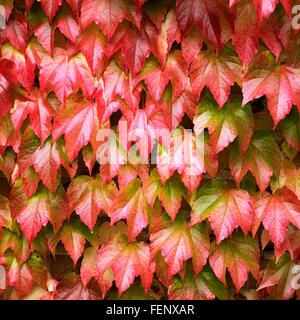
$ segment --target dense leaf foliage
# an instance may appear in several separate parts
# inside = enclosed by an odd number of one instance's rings
[[[293,267],[300,262],[300,49],[300,31],[292,28],[292,6],[298,1],[286,0],[70,0],[0,0],[0,5],[4,7],[6,26],[0,30],[0,162],[1,179],[0,198],[0,299],[7,299],[257,299],[292,299],[300,296]],[[113,150],[113,161],[106,161]]]

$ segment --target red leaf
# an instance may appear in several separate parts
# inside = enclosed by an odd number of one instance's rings
[[[261,63],[265,63],[261,66],[258,60],[250,69],[243,84],[243,104],[245,104],[252,100],[260,97],[266,95],[268,99],[268,109],[274,121],[274,127],[289,113],[293,104],[300,106],[299,96],[300,92],[300,70],[288,65],[274,66],[271,62],[269,57],[267,61]],[[264,51],[262,59],[266,60],[268,53]]]
[[[57,18],[55,26],[59,28],[59,29],[71,42],[75,43],[79,34],[79,27],[72,14],[73,13],[66,10],[61,10],[57,17]]]
[[[57,172],[61,164],[58,150],[56,144],[52,144],[50,140],[46,140],[43,146],[41,146],[34,152],[32,162],[33,160],[33,165],[35,170],[39,175],[44,185],[54,194],[59,183],[59,178],[58,180]]]
[[[212,148],[212,154],[215,155],[223,150],[238,137],[241,154],[244,154],[248,148],[254,131],[254,118],[249,104],[241,108],[241,101],[232,99],[231,101],[228,101],[220,110],[214,100],[209,96],[204,96],[201,101],[197,109],[197,115],[194,119],[194,129],[197,135],[201,134],[205,128],[208,128],[210,136],[210,141]]]
[[[158,63],[153,59],[148,59],[148,60],[145,64],[141,72],[141,76],[144,80],[148,88],[149,92],[152,96],[154,100],[158,101],[161,97],[165,88],[169,81],[169,76],[163,71]]]
[[[26,101],[16,101],[15,107],[12,113],[12,121],[16,130],[20,130],[21,127],[28,114],[30,115],[30,120],[32,128],[34,132],[41,140],[41,142],[44,142],[50,134],[52,125],[51,123],[52,117],[54,112],[46,98],[45,95],[41,94],[38,90],[33,90],[31,94],[30,100]]]
[[[190,27],[194,26],[200,29],[204,36],[214,44],[215,46],[220,47],[220,35],[221,37],[220,18],[219,7],[217,1],[213,0],[176,0],[176,9],[177,19],[180,30],[183,34],[187,32]]]
[[[268,185],[271,177],[273,173],[278,174],[278,169],[280,157],[280,151],[275,141],[271,135],[262,133],[258,133],[253,136],[248,149],[242,157],[241,157],[238,145],[237,143],[233,143],[230,155],[230,167],[232,175],[238,186],[248,171],[250,171],[255,176],[257,183],[261,191],[264,192]]]
[[[278,250],[286,239],[287,235],[287,231],[289,222],[300,228],[300,203],[298,199],[293,194],[286,191],[279,192],[279,190],[276,195],[265,194],[257,198],[255,202],[255,212],[256,214],[254,227],[253,232],[255,234],[261,222],[263,223],[265,229],[269,231],[269,235],[271,240],[274,244]]]
[[[188,33],[184,34],[181,45],[182,45],[182,55],[189,66],[191,64],[196,56],[199,52],[202,46],[202,37],[200,33],[196,28],[192,28]]]
[[[70,206],[72,211],[75,210],[80,217],[83,222],[93,231],[96,221],[101,209],[109,215],[110,215],[113,202],[111,202],[116,192],[116,188],[113,182],[110,185],[104,186],[103,185],[100,177],[98,175],[94,180],[92,177],[84,176],[79,176],[71,183],[68,189],[68,198]]]
[[[233,43],[238,54],[243,64],[248,65],[251,61],[255,54],[258,50],[259,44],[259,35],[258,31],[257,18],[254,6],[250,1],[248,3],[238,6],[237,13],[237,18],[235,21],[235,31],[233,39]]]
[[[81,231],[79,226],[75,224],[68,223],[63,226],[61,233],[61,240],[66,250],[72,259],[75,267],[79,258],[80,258],[84,250],[84,246],[86,241]]]
[[[199,98],[201,93],[205,86],[208,86],[219,106],[222,107],[227,100],[229,96],[230,92],[230,88],[238,79],[239,75],[237,74],[239,67],[238,63],[229,56],[220,56],[218,57],[212,54],[199,53],[196,57],[192,63],[190,71],[190,77],[192,86],[192,90],[196,97]]]
[[[93,72],[95,74],[97,70],[98,70],[104,56],[106,43],[106,40],[101,31],[95,24],[93,24],[83,31],[80,35],[78,39],[78,46],[81,50],[85,56],[90,68]]]
[[[20,224],[21,230],[23,231],[24,235],[29,243],[33,242],[32,241],[43,226],[46,226],[50,216],[50,206],[48,200],[47,193],[44,191],[40,191],[42,192],[37,193],[28,200],[24,208],[18,215],[16,219]]]
[[[7,25],[6,30],[6,34],[9,40],[12,44],[15,47],[19,50],[23,52],[24,52],[27,44],[28,38],[27,27],[27,23],[25,18],[22,14],[18,13],[17,13],[12,17],[11,17]]]
[[[87,286],[91,278],[96,277],[97,277],[98,273],[97,272],[97,251],[95,248],[91,247],[85,250],[80,270],[80,274],[84,287],[88,287]]]
[[[130,287],[134,281],[135,277],[140,276],[145,293],[149,290],[151,284],[155,266],[153,262],[150,261],[150,246],[143,242],[136,242],[128,244],[125,242],[113,242],[102,246],[98,254],[97,263],[97,269],[100,277],[109,267],[113,272],[115,281],[118,289],[119,295]]]
[[[139,30],[136,28],[129,28],[124,36],[122,40],[121,49],[122,54],[129,69],[134,75],[141,70],[147,58],[150,54],[150,49],[149,45],[144,29]]]
[[[89,143],[93,137],[95,137],[98,127],[97,110],[95,104],[91,102],[82,100],[82,98],[78,96],[79,97],[72,97],[68,99],[65,106],[62,111],[56,115],[53,126],[53,139],[55,140],[63,134],[65,138],[66,144],[66,151],[69,161],[72,162],[76,157],[81,148]]]
[[[47,88],[53,89],[55,93],[62,103],[65,103],[65,99],[73,92],[79,89],[79,87],[83,90],[84,94],[91,97],[95,90],[93,77],[85,59],[83,55],[79,53],[69,59],[66,52],[62,49],[56,47],[53,53],[53,57],[48,56],[44,56],[40,65],[40,87],[43,92]]]
[[[199,223],[206,219],[208,217],[217,239],[217,243],[219,243],[224,239],[230,236],[236,227],[241,227],[245,235],[252,229],[254,218],[253,200],[246,191],[237,189],[228,189],[224,184],[216,182],[211,184],[209,183],[203,186],[196,194],[192,202],[191,225]]]
[[[99,24],[105,36],[111,39],[118,25],[123,19],[125,16],[126,7],[122,0],[84,0],[82,4],[81,11],[81,21],[84,28],[88,27],[94,21]]]
[[[53,32],[50,25],[48,21],[43,21],[35,28],[34,33],[34,34],[37,38],[39,42],[48,53],[51,54],[53,49],[53,36],[54,38]]]
[[[180,208],[182,200],[182,196],[186,196],[186,190],[179,179],[178,178],[174,176],[167,180],[163,185],[159,192],[158,196],[164,207],[169,216],[171,217],[172,221],[174,221],[177,214]]]
[[[26,194],[28,198],[29,198],[36,193],[40,181],[40,177],[39,176],[36,172],[33,167],[29,167],[29,168],[22,172],[21,177],[23,183],[23,187]]]
[[[38,0],[41,4],[41,6],[43,10],[48,18],[50,22],[55,15],[58,9],[61,5],[62,4],[62,0]]]
[[[213,247],[209,260],[210,264],[218,279],[226,285],[226,270],[228,270],[238,292],[247,280],[249,271],[257,281],[260,279],[259,266],[259,250],[257,242],[250,237],[244,237],[239,234],[235,234],[232,238],[225,240],[218,246]]]
[[[157,227],[158,229],[150,235],[151,247],[151,256],[154,257],[157,252],[160,250],[168,266],[168,275],[172,276],[179,272],[183,265],[183,262],[191,258],[193,259],[193,265],[194,271],[197,275],[206,263],[209,253],[209,249],[210,245],[207,231],[204,226],[199,224],[193,227],[189,227],[182,217],[183,216],[178,216],[173,224],[165,217],[165,221],[159,221]]]
[[[264,271],[263,277],[262,281],[257,290],[261,290],[265,288],[273,287],[274,290],[272,290],[277,299],[283,300],[287,300],[291,298],[294,294],[295,290],[292,285],[293,281],[293,277],[295,277],[292,271],[294,265],[290,259],[289,255],[285,254],[276,264],[274,261],[269,262],[266,269]]]
[[[188,69],[187,65],[182,57],[182,55],[180,51],[176,50],[169,54],[166,64],[166,72],[173,86],[173,97],[176,98],[181,94],[186,87],[188,82]]]
[[[127,218],[129,242],[133,241],[148,224],[149,218],[150,209],[147,202],[147,199],[143,193],[141,186],[141,182],[139,179],[135,179],[129,184],[118,192],[115,202],[112,208],[111,215],[111,223],[113,224],[118,221]]]

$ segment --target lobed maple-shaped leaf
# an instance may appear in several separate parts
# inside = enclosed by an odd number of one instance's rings
[[[254,211],[252,198],[247,191],[239,189],[231,189],[221,180],[215,180],[214,182],[205,184],[202,188],[199,189],[193,198],[191,204],[192,208],[191,219],[191,225],[194,225],[208,218],[214,231],[218,243],[232,234],[235,228],[240,227],[246,236],[251,229],[252,229],[254,220]]]
[[[72,93],[80,88],[82,89],[84,94],[89,97],[93,95],[95,88],[94,83],[94,79],[85,58],[82,53],[78,53],[70,58],[66,51],[60,48],[54,48],[52,57],[45,54],[40,65],[40,75],[39,73],[40,87],[41,91],[45,91],[48,88],[53,90],[61,102],[65,103],[66,98]]]
[[[272,57],[270,57],[270,53],[265,51],[254,60],[243,82],[243,105],[254,99],[261,98],[264,94],[268,100],[268,109],[274,121],[274,128],[290,111],[293,104],[297,105],[299,107],[300,103],[299,99],[300,87],[300,72],[298,68],[284,64],[275,64]]]
[[[98,247],[100,245],[104,245],[107,241],[111,241],[112,239],[116,239],[123,235],[127,236],[127,226],[125,222],[124,221],[120,221],[113,225],[111,225],[109,221],[105,221],[105,222],[101,224],[101,226],[97,225],[95,228],[95,232],[96,236],[95,241],[91,241],[94,247]]]
[[[73,222],[69,222],[64,224],[61,231],[60,238],[66,250],[70,256],[73,262],[74,266],[76,266],[78,260],[81,256],[84,250],[84,247],[86,240],[81,229],[79,224]]]
[[[35,151],[32,156],[32,163],[35,170],[38,174],[42,181],[45,186],[54,194],[56,190],[59,183],[58,170],[61,164],[59,153],[56,143],[52,144],[50,139],[47,139],[44,144]]]
[[[192,192],[196,189],[200,182],[202,174],[206,171],[205,165],[208,164],[206,160],[210,157],[209,161],[212,163],[206,167],[209,168],[216,165],[215,159],[210,156],[210,150],[205,135],[201,135],[197,136],[190,131],[185,131],[181,126],[173,130],[170,138],[169,136],[165,137],[162,134],[162,144],[159,144],[157,149],[156,158],[158,171],[163,183],[177,171],[181,176],[181,178],[185,186]],[[213,171],[208,170],[209,172]]]
[[[248,65],[251,61],[258,50],[259,44],[259,40],[258,25],[257,16],[254,5],[251,1],[244,1],[237,6],[237,17],[235,21],[235,30],[233,38],[233,43],[235,47],[237,53],[243,64]]]
[[[290,23],[290,17],[284,14],[283,10],[277,12],[279,13],[273,14],[260,25],[259,36],[276,58],[277,59],[279,58],[283,48],[287,48],[290,44],[291,34],[288,26]]]
[[[106,40],[100,29],[97,25],[93,24],[86,29],[80,33],[77,44],[78,48],[80,48],[86,59],[93,74],[95,74],[103,60],[105,52]]]
[[[212,146],[212,154],[218,154],[238,137],[240,149],[242,154],[247,150],[254,130],[254,118],[249,104],[241,108],[241,102],[237,99],[228,101],[220,110],[213,99],[209,97],[203,97],[197,109],[197,114],[193,121],[195,133],[198,135],[207,127],[210,135],[210,142]]]
[[[118,184],[120,189],[121,189],[126,186],[132,181],[139,176],[140,177],[142,181],[146,181],[148,177],[149,173],[149,166],[146,164],[137,164],[136,166],[128,163],[129,164],[125,164],[120,168],[118,178]]]
[[[145,82],[150,93],[154,100],[158,101],[161,97],[169,81],[169,78],[167,74],[161,68],[158,62],[153,58],[149,58],[146,63],[145,63],[140,75],[142,79],[144,79]]]
[[[55,117],[53,125],[53,131],[52,135],[55,142],[63,133],[66,143],[66,151],[69,161],[72,162],[76,157],[81,148],[89,143],[96,135],[99,124],[98,123],[97,111],[96,104],[91,101],[86,100],[79,96],[73,96],[66,100],[66,104],[62,110]]]
[[[224,55],[216,56],[215,54],[207,52],[205,53],[200,52],[192,62],[190,70],[190,77],[192,90],[195,96],[199,99],[201,93],[205,86],[209,88],[220,108],[222,107],[229,97],[231,87],[234,83],[239,81],[240,75],[240,65],[235,57],[228,55]]]
[[[16,130],[20,129],[24,121],[29,113],[31,126],[34,132],[40,139],[43,143],[51,133],[51,129],[52,125],[51,122],[54,112],[47,99],[39,90],[36,89],[31,92],[30,100],[26,101],[16,101],[14,109],[12,111],[12,121]]]
[[[48,195],[46,190],[41,190],[41,191],[32,196],[26,203],[23,210],[17,215],[16,219],[20,225],[22,231],[27,241],[28,241],[30,244],[40,230],[40,229],[48,223],[50,216],[50,205],[48,199]]]
[[[196,275],[200,272],[208,259],[210,244],[206,227],[202,224],[198,224],[190,228],[182,215],[178,215],[172,224],[170,220],[167,216],[162,217],[150,235],[151,251],[151,257],[153,258],[160,251],[167,265],[167,271],[169,276],[172,276],[179,272],[183,265],[183,262],[191,258],[193,263],[193,268]]]
[[[15,293],[16,297],[21,298],[28,294],[33,286],[34,282],[33,276],[29,266],[26,262],[22,265],[19,264],[16,258],[11,255],[6,255],[6,267],[7,271],[6,278],[7,286],[11,286],[15,288]]]
[[[104,34],[110,41],[117,28],[119,23],[125,18],[134,23],[138,26],[140,21],[141,17],[136,8],[134,1],[114,0],[84,0],[81,7],[81,21],[83,28],[88,27],[91,23],[95,21],[100,26]]]
[[[23,186],[22,180],[18,179],[15,183],[10,194],[10,206],[12,214],[20,224],[21,229],[23,232],[26,239],[30,244],[43,226],[46,226],[47,222],[50,221],[55,232],[57,232],[65,219],[69,216],[69,208],[64,190],[62,186],[59,186],[55,194],[52,194],[47,188],[40,188],[35,194],[28,198]]]
[[[84,287],[87,287],[88,284],[93,277],[98,283],[101,290],[102,298],[104,298],[107,291],[111,288],[114,278],[113,272],[109,269],[108,269],[104,272],[103,276],[99,276],[99,274],[97,270],[97,262],[98,250],[93,247],[91,247],[86,249],[84,253],[83,258],[81,265],[80,274]]]
[[[236,233],[232,237],[221,242],[218,246],[212,244],[212,247],[209,262],[218,279],[226,285],[226,270],[228,269],[237,291],[239,291],[247,281],[249,270],[256,280],[260,279],[259,250],[257,241],[249,236],[246,237]]]
[[[214,0],[213,1],[203,0],[176,0],[176,12],[178,24],[180,30],[183,35],[193,26],[197,27],[202,32],[205,37],[213,43],[216,47],[220,47],[221,30],[220,21],[220,14],[218,1]]]
[[[285,253],[276,264],[274,260],[269,263],[264,271],[262,281],[257,290],[261,290],[266,288],[271,289],[271,297],[276,298],[282,300],[286,300],[290,299],[294,295],[295,289],[293,286],[293,278],[296,276],[292,272],[294,265],[288,253]]]
[[[101,209],[109,215],[111,215],[114,196],[117,191],[115,184],[113,182],[104,186],[99,175],[94,178],[87,176],[79,176],[75,178],[73,182],[69,185],[67,193],[70,207],[73,212],[74,209],[80,217],[83,222],[92,230],[93,230],[98,216]]]
[[[264,192],[268,185],[271,177],[273,174],[278,174],[280,155],[280,151],[273,137],[269,133],[257,132],[254,135],[247,150],[242,157],[237,142],[234,142],[231,147],[230,158],[230,167],[231,173],[238,186],[248,171],[254,176],[261,191]]]
[[[151,206],[153,206],[155,199],[158,193],[159,184],[160,182],[156,172],[154,172],[145,182],[143,186],[141,180],[137,179],[132,180],[128,185],[120,189],[116,197],[115,203],[112,207],[111,218],[111,224],[121,219],[127,219],[128,231],[128,238],[130,242],[133,241],[148,224],[151,212]]]
[[[296,196],[293,193],[286,189],[277,190],[273,195],[266,193],[255,199],[254,208],[255,206],[255,217],[253,231],[255,235],[261,222],[263,223],[264,227],[269,233],[270,240],[274,243],[275,247],[279,250],[283,243],[286,241],[288,228],[290,222],[298,228],[300,227],[300,203]]]
[[[195,97],[191,91],[189,84],[188,86],[177,99],[173,102],[172,107],[172,129],[176,128],[179,125],[183,118],[185,113],[187,114],[190,119],[193,119],[195,115],[196,109],[198,102]]]
[[[193,270],[188,270],[185,274],[184,279],[175,279],[172,284],[168,289],[168,298],[171,300],[214,300],[216,297],[221,300],[229,300],[229,294],[223,283],[220,282],[209,268],[206,268],[199,273],[196,277],[192,271]]]
[[[120,44],[121,48],[121,52],[128,67],[131,72],[135,74],[141,70],[147,58],[150,54],[150,47],[147,39],[146,34],[143,28],[139,29],[134,27],[128,29],[126,33],[123,37]]]
[[[184,58],[188,65],[190,65],[199,52],[202,46],[203,38],[200,32],[194,27],[187,33],[183,36],[181,44],[182,48],[182,54]]]
[[[48,52],[51,56],[54,45],[54,31],[52,28],[52,24],[50,25],[51,22],[45,14],[41,7],[37,6],[34,6],[30,11],[29,15],[27,16],[27,20],[31,30],[36,38],[38,41],[47,52]],[[28,50],[27,48],[26,51]]]
[[[128,244],[125,239],[122,239],[109,242],[100,248],[97,259],[97,268],[100,278],[109,269],[111,269],[114,275],[114,279],[120,295],[130,287],[134,281],[135,277],[140,276],[145,293],[149,290],[152,281],[155,264],[150,259],[150,250],[149,245],[143,242],[133,242]]]
[[[178,50],[177,50],[170,53],[167,59],[165,69],[170,81],[171,81],[173,88],[173,97],[177,99],[186,87],[188,83],[188,67],[180,51]]]
[[[126,74],[124,72],[120,67],[115,60],[112,60],[106,69],[103,74],[103,84],[104,88],[101,90],[103,91],[102,95],[104,96],[105,106],[106,106],[111,102],[118,96],[119,96],[124,99],[125,99],[128,86]]]
[[[172,221],[174,221],[179,210],[181,206],[182,198],[186,196],[187,192],[185,188],[180,180],[177,176],[173,176],[165,182],[159,191],[158,196],[163,206],[170,217],[171,217]]]
[[[3,232],[2,233],[0,243],[0,253],[2,257],[9,249],[13,251],[14,256],[16,257],[18,263],[21,265],[29,258],[30,254],[30,249],[26,240],[23,236],[19,237],[16,233],[6,228],[1,231]]]

